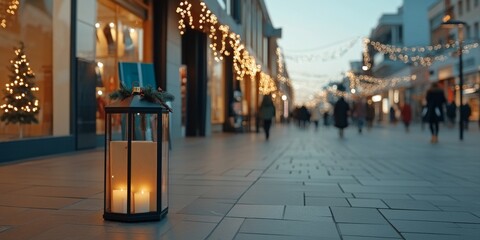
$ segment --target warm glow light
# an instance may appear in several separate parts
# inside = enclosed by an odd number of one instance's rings
[[[101,62],[97,62],[97,66],[100,68],[103,68],[104,66],[105,65]]]
[[[101,96],[103,95],[103,91],[102,90],[98,90],[97,93],[100,97]]]
[[[366,66],[362,66],[362,70],[367,71],[369,68]]]
[[[98,28],[100,28],[100,23],[95,23],[95,27]]]
[[[282,95],[282,100],[285,101],[287,100],[287,96],[286,95]]]
[[[115,25],[112,21],[111,23],[110,21],[109,26],[111,28],[115,27]]]
[[[376,95],[372,96],[372,101],[375,102],[380,102],[382,100],[382,96],[380,95]]]

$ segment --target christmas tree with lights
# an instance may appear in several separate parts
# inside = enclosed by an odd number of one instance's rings
[[[30,69],[28,61],[24,51],[24,45],[21,41],[20,47],[15,49],[15,58],[10,61],[11,64],[9,68],[10,72],[10,82],[5,85],[4,94],[4,101],[0,108],[0,120],[9,124],[19,124],[19,132],[20,138],[23,138],[23,125],[34,123],[38,123],[36,116],[39,112],[39,102],[34,93],[40,90],[34,83],[35,79],[35,76],[32,70]]]

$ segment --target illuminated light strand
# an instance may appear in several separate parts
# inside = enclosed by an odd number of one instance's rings
[[[233,49],[233,63],[237,80],[243,80],[246,75],[250,76],[250,79],[254,79],[256,74],[261,71],[261,66],[256,64],[256,59],[252,56],[241,42],[240,35],[234,33],[230,31],[228,26],[219,24],[218,19],[207,7],[204,2],[200,2],[201,13],[199,15],[197,24],[193,19],[191,8],[192,8],[192,4],[187,1],[182,1],[177,8],[176,11],[180,18],[178,22],[178,29],[180,30],[180,34],[184,34],[188,26],[192,29],[198,29],[208,34],[211,41],[209,46],[213,53],[215,61],[219,61],[223,60],[223,56],[230,56],[232,53],[226,50],[228,45]],[[221,39],[217,36],[221,32]]]
[[[386,78],[376,78],[371,76],[365,75],[356,75],[350,71],[346,75],[350,81],[350,88],[355,89],[360,94],[371,94],[387,89],[395,88],[401,85],[409,83],[416,80],[418,76],[414,75],[400,77]]]
[[[363,41],[363,66],[365,69],[363,70],[367,70],[371,68],[371,60],[372,60],[370,56],[369,51],[368,45],[370,42],[371,41],[367,38],[364,38]]]
[[[11,1],[6,0],[1,2],[3,2],[4,3],[0,3],[1,6],[0,11],[0,26],[4,28],[8,27],[7,26],[7,20],[15,15],[18,10],[20,3],[18,0],[9,0]]]
[[[277,59],[277,80],[282,83],[286,84],[286,85],[291,87],[292,85],[291,79],[287,78],[285,75],[285,68],[284,66],[285,64],[282,52],[280,47],[277,47],[276,51]]]
[[[406,47],[402,47],[393,45],[383,44],[379,42],[373,41],[366,39],[364,42],[364,66],[371,67],[367,64],[371,59],[368,49],[368,45],[372,46],[376,51],[384,54],[388,54],[389,58],[394,61],[401,61],[405,63],[412,63],[416,66],[420,65],[425,66],[431,66],[434,62],[439,61],[444,61],[448,59],[451,54],[446,55],[444,54],[436,55],[439,51],[451,49],[458,48],[459,43],[457,41],[453,43],[441,44],[426,46]],[[463,54],[468,54],[470,50],[479,47],[479,43],[471,43],[463,46],[462,51]]]
[[[285,55],[285,58],[297,63],[308,62],[320,61],[324,62],[332,60],[334,60],[343,56],[353,47],[358,40],[358,38],[354,38],[356,39],[352,40],[345,46],[332,51],[324,51],[324,53],[320,54],[295,55]]]
[[[260,83],[259,90],[260,94],[265,95],[267,95],[271,93],[276,91],[277,89],[275,82],[269,75],[262,72],[260,74]]]

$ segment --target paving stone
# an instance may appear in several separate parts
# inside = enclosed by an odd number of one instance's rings
[[[334,223],[324,222],[312,222],[298,221],[280,220],[276,220],[246,219],[239,231],[241,233],[266,234],[277,235],[283,235],[290,236],[294,239],[296,236],[307,237],[315,237],[320,238],[340,239],[339,235],[337,231]]]
[[[397,194],[379,193],[354,193],[355,198],[360,198],[379,199],[411,199],[413,198],[406,194]]]
[[[415,233],[436,234],[459,235],[462,230],[457,224],[448,222],[439,222],[417,221],[393,220],[388,221],[401,233]]]
[[[440,209],[436,207],[429,202],[427,201],[417,200],[413,200],[393,199],[384,199],[386,200],[382,200],[392,209],[400,209],[421,210],[438,210]]]
[[[454,212],[432,211],[421,211],[399,210],[391,210],[381,209],[380,212],[389,220],[412,220],[421,221],[444,222],[469,223],[480,223],[480,218],[468,213],[462,212]]]
[[[228,212],[227,216],[230,217],[255,218],[279,219],[282,219],[285,207],[282,205],[248,205],[238,204],[233,206],[233,208]]]
[[[286,206],[285,210],[284,219],[289,220],[293,220],[314,221],[322,221],[333,222],[333,219],[331,213],[330,208],[325,206],[292,206],[288,205],[290,206]]]
[[[356,208],[350,207],[352,208],[340,207],[331,207],[331,208],[335,222],[344,223],[362,223],[383,224],[387,224],[387,222],[383,216],[379,213],[377,209],[361,208]]]
[[[252,234],[238,233],[234,239],[235,240],[293,240],[291,239],[300,240],[318,240],[318,237],[314,237],[296,236],[275,235],[274,234],[270,235],[264,234]],[[327,239],[325,240],[334,239],[339,239],[337,238],[323,238],[322,236],[322,239]],[[218,239],[220,240],[224,240],[223,237],[222,239]]]
[[[350,206],[350,205],[345,198],[336,198],[316,197],[305,197],[305,205],[308,206]]]
[[[412,198],[416,199],[417,200],[425,200],[442,201],[458,201],[453,198],[447,195],[431,195],[415,194],[411,194]]]
[[[342,239],[345,240],[385,240],[385,239],[389,240],[400,239],[404,239],[402,238],[392,238],[378,237],[380,238],[374,237],[369,237],[353,236],[342,236]]]
[[[396,238],[401,236],[389,225],[364,224],[354,224],[340,223],[338,226],[341,234],[344,235],[360,236],[371,237]]]
[[[225,216],[230,209],[232,208],[233,204],[225,203],[218,201],[220,200],[210,199],[198,199],[193,202],[181,210],[179,213],[195,215],[206,215],[221,216]]]
[[[238,231],[242,224],[243,224],[244,220],[243,218],[230,218],[226,217],[221,221],[207,239],[208,240],[217,240],[234,239]]]
[[[347,198],[348,201],[352,207],[371,208],[388,208],[388,207],[383,201],[376,199],[367,199],[351,198]]]
[[[445,235],[431,234],[427,234],[409,233],[405,233],[401,235],[403,236],[405,240],[460,240],[460,239],[464,240],[466,239],[461,236],[457,235]]]

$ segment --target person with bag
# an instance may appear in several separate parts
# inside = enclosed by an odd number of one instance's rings
[[[275,116],[275,107],[272,100],[271,95],[264,95],[263,98],[259,111],[260,117],[263,121],[263,126],[266,138],[266,140],[268,140],[270,135],[270,129],[272,122],[272,118],[276,117]]]
[[[444,92],[438,85],[438,83],[434,82],[436,83],[432,83],[431,88],[427,92],[426,97],[427,107],[426,118],[429,123],[431,134],[431,143],[437,143],[438,141],[439,126],[439,122],[444,121],[443,108],[447,101],[445,97]]]

